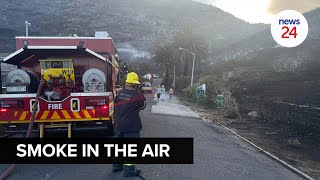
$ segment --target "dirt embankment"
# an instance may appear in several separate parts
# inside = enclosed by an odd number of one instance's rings
[[[320,179],[320,155],[319,157],[320,148],[319,144],[320,140],[320,136],[313,134],[305,135],[297,134],[295,129],[290,128],[287,124],[276,122],[267,121],[259,119],[242,118],[242,120],[236,119],[230,119],[224,118],[222,112],[218,110],[214,110],[195,105],[194,103],[184,101],[185,104],[189,106],[194,110],[202,117],[210,120],[213,122],[218,122],[228,127],[247,139],[254,143],[288,163],[316,179]]]
[[[258,72],[245,72],[236,76],[229,80],[228,84],[228,88],[236,99],[242,116],[241,120],[224,118],[222,113],[209,107],[201,107],[189,102],[185,102],[202,116],[215,122],[216,121],[230,128],[259,146],[275,155],[281,159],[294,166],[316,179],[320,179],[320,158],[319,154],[320,150],[320,85],[319,74],[301,73]],[[254,117],[247,115],[255,111],[256,116]]]
[[[248,72],[239,74],[239,76],[235,77],[229,81],[229,88],[239,104],[240,110],[242,114],[247,114],[253,111],[257,112],[260,119],[267,121],[276,122],[286,124],[292,128],[294,128],[297,133],[301,133],[306,135],[312,133],[320,133],[320,86],[319,73],[303,72],[295,72],[295,73],[267,71],[268,72]]]

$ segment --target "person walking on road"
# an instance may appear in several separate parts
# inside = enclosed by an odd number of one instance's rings
[[[173,95],[173,90],[174,89],[170,88],[169,93],[169,101],[172,101]]]
[[[164,101],[165,91],[165,86],[163,84],[161,88],[160,88],[162,96],[160,99],[162,101]]]
[[[159,85],[156,91],[156,93],[158,101],[158,103],[160,99],[162,92],[161,94],[161,89],[160,85]]]
[[[132,72],[127,75],[125,83],[125,88],[119,91],[115,99],[115,138],[140,138],[140,133],[142,126],[140,117],[139,112],[145,108],[146,104],[146,100],[144,96],[137,90],[140,83],[137,73]],[[118,172],[124,170],[124,176],[127,177],[140,176],[141,170],[135,168],[135,164],[113,164],[112,172]]]

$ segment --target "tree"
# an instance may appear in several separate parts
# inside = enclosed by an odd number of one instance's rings
[[[193,56],[189,52],[185,51],[178,51],[179,47],[189,50],[195,54],[196,58],[196,62],[195,66],[201,69],[201,65],[206,63],[200,63],[207,58],[208,54],[208,43],[199,35],[193,33],[189,31],[179,33],[174,37],[173,41],[165,45],[161,46],[155,51],[155,55],[154,59],[161,67],[165,72],[164,85],[165,83],[166,87],[170,86],[169,77],[169,72],[173,72],[173,65],[175,65],[177,69],[183,69],[183,76],[187,76],[189,72],[191,72],[192,63]],[[178,70],[177,73],[178,75]]]
[[[196,65],[198,64],[199,66],[201,60],[207,59],[208,53],[208,44],[203,38],[203,37],[190,31],[185,31],[187,32],[181,32],[176,35],[174,39],[174,43],[173,43],[176,48],[183,47],[181,48],[187,49],[194,53],[196,56]],[[188,72],[190,72],[191,62],[193,58],[191,54],[185,51],[184,51],[179,53],[180,54],[179,59],[181,59],[184,63],[184,68],[183,75],[186,76],[188,75]]]
[[[165,70],[165,74],[164,83],[166,87],[170,86],[169,77],[169,71],[177,62],[175,47],[174,48],[173,44],[167,44],[165,45],[160,47],[156,50],[155,54],[156,54],[154,58],[157,64],[158,64]]]

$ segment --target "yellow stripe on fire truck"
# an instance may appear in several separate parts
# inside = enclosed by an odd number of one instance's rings
[[[76,119],[91,118],[95,118],[95,110],[93,109],[91,110],[82,110],[78,112],[74,112],[66,110],[51,110],[41,111],[36,113],[36,117],[35,119],[43,120],[48,119]],[[32,113],[29,111],[15,111],[14,113],[16,121],[17,120],[29,120],[31,117]]]

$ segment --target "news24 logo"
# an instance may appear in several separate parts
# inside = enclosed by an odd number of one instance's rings
[[[278,44],[284,47],[295,47],[301,44],[306,38],[308,34],[308,23],[305,17],[299,12],[292,10],[285,10],[276,15],[274,19],[271,23],[271,32],[274,39]]]

